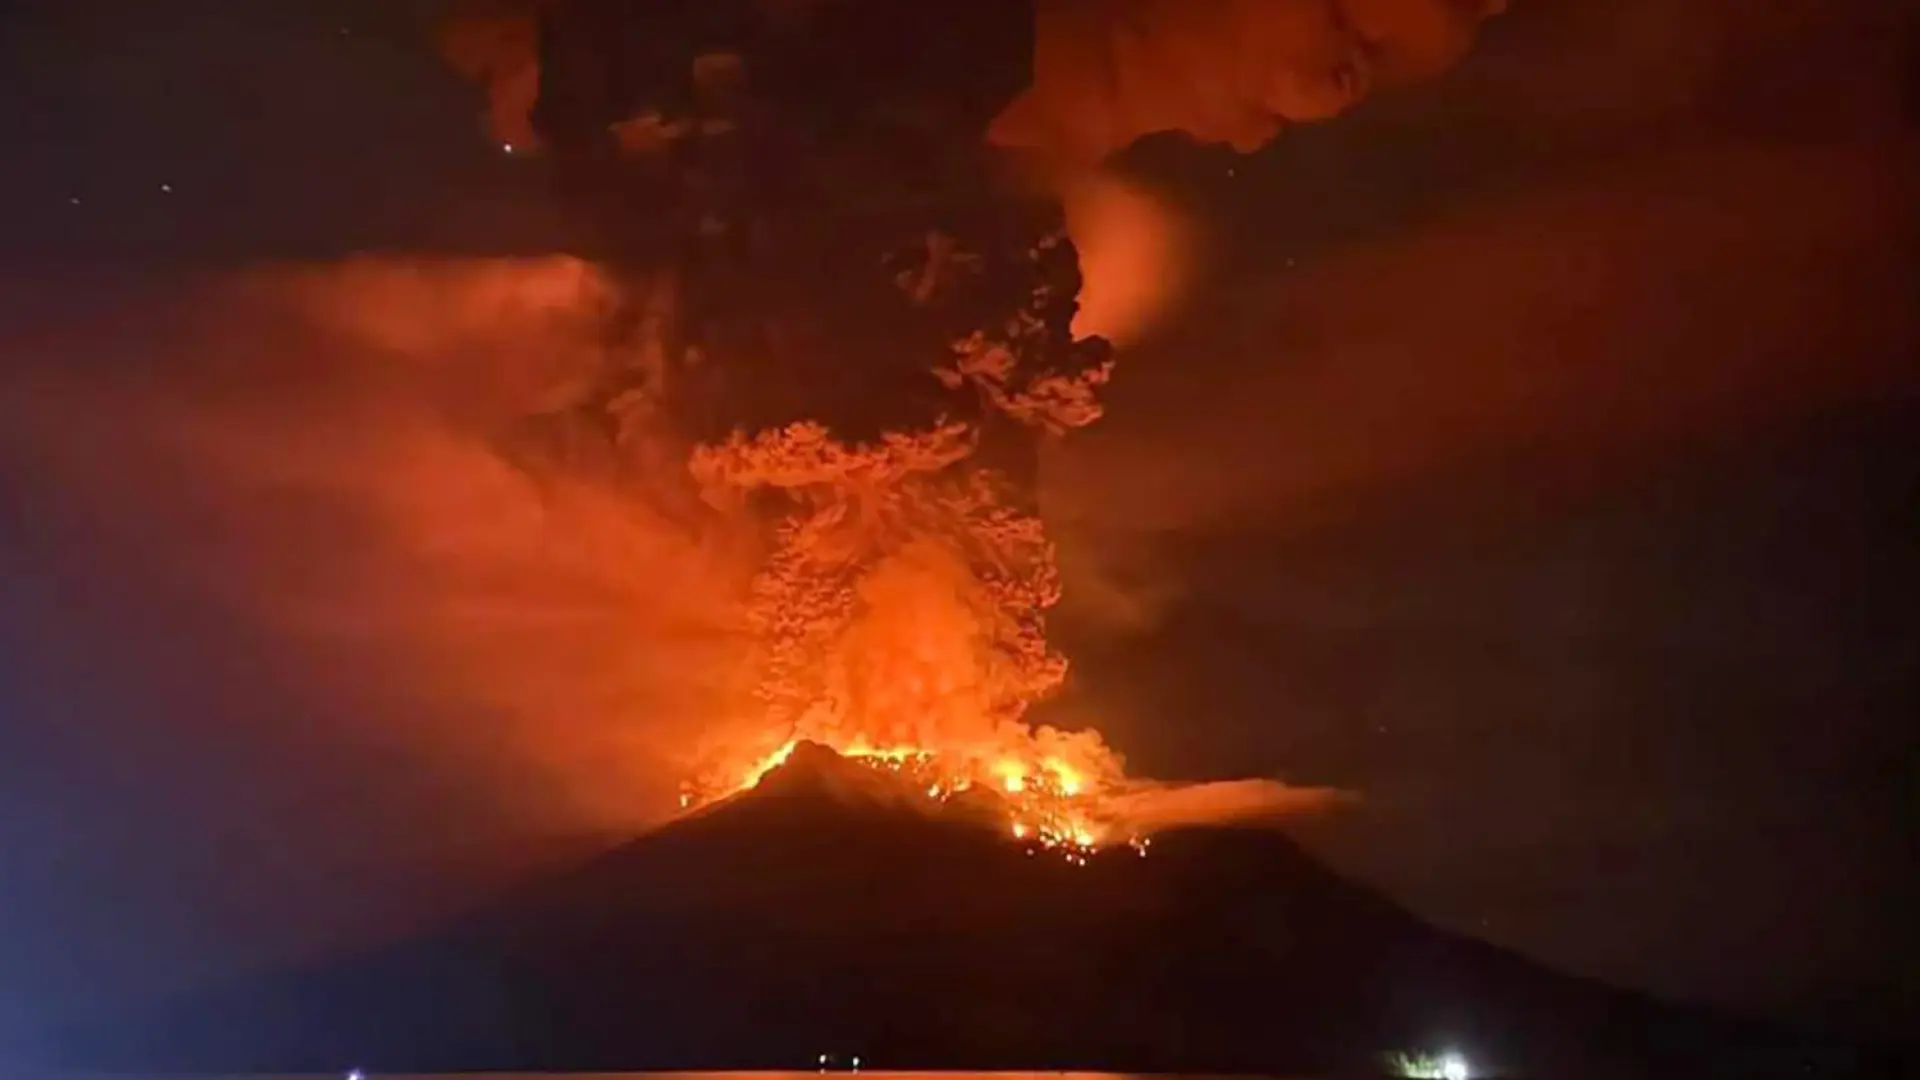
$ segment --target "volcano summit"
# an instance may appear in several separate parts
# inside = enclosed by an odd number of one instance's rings
[[[1337,877],[1272,828],[1186,828],[1158,834],[1150,850],[1121,844],[1069,860],[1008,835],[993,793],[931,801],[900,776],[803,743],[756,787],[687,815],[561,876],[539,882],[440,932],[302,972],[259,978],[85,1040],[87,1063],[208,1070],[331,1070],[356,1061],[381,1070],[808,1069],[826,1053],[880,1068],[1064,1068],[1146,1072],[1375,1073],[1382,1048],[1455,1046],[1508,1073],[1563,1076],[1833,1075],[1861,1068],[1820,1048],[1558,974],[1496,948],[1437,930],[1371,891]]]

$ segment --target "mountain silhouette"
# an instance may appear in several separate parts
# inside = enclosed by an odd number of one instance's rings
[[[1431,927],[1378,894],[1333,874],[1272,828],[1193,828],[1156,835],[1148,855],[1121,844],[1079,864],[1008,837],[986,804],[934,804],[885,774],[806,743],[755,789],[668,824],[563,875],[533,883],[469,918],[428,935],[306,970],[262,976],[72,1040],[67,1057],[86,1066],[241,1072],[332,1071],[803,1069],[829,1058],[884,1069],[1092,1069],[1124,1072],[1378,1074],[1381,1050],[1456,1047],[1482,1067],[1520,1076],[1871,1076],[1877,1064],[1843,1050],[1551,972],[1506,951]]]

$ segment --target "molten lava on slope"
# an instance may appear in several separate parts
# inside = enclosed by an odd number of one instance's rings
[[[1010,753],[997,757],[953,757],[916,747],[873,747],[858,743],[833,748],[795,738],[750,766],[731,790],[717,792],[690,786],[682,795],[682,806],[697,808],[742,791],[751,791],[797,756],[830,755],[871,773],[886,793],[923,802],[931,810],[968,810],[986,818],[1034,851],[1053,851],[1079,866],[1100,847],[1122,840],[1144,854],[1150,842],[1117,819],[1108,803],[1110,792],[1105,784],[1089,784],[1086,772],[1058,756],[1023,757]],[[1035,748],[1043,737],[1059,734],[1044,727],[1034,734]]]

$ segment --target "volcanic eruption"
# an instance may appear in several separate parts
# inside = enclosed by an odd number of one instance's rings
[[[489,131],[501,145],[549,152],[565,189],[593,208],[590,230],[617,264],[640,255],[647,292],[668,298],[644,323],[644,376],[617,375],[588,409],[596,425],[643,443],[680,424],[692,481],[709,509],[763,533],[762,566],[747,588],[740,618],[749,653],[735,715],[714,722],[679,795],[689,811],[751,787],[804,740],[905,779],[936,802],[991,789],[1007,807],[1004,831],[1076,859],[1103,843],[1139,838],[1139,821],[1271,811],[1294,797],[1276,785],[1243,784],[1218,800],[1131,783],[1099,733],[1030,726],[1026,712],[1061,687],[1068,664],[1046,639],[1046,613],[1061,597],[1055,552],[1034,504],[1036,444],[1093,423],[1114,364],[1100,332],[1132,333],[1167,306],[1182,249],[1161,209],[1099,176],[1099,159],[1156,130],[1252,149],[1286,124],[1332,117],[1368,93],[1455,57],[1497,3],[1376,6],[1344,3],[904,4],[886,0],[722,4],[699,19],[663,3],[644,24],[587,1],[473,4],[442,35],[449,61],[488,90]],[[1037,162],[1051,189],[1036,212],[980,162],[984,150]],[[873,280],[871,251],[885,251],[883,289],[841,283]],[[1091,241],[1099,256],[1082,265],[1074,240]],[[1083,283],[1098,306],[1076,319]]]
[[[1053,545],[1033,504],[1033,448],[1100,419],[1099,389],[1115,372],[1108,349],[1072,333],[1079,271],[1071,242],[1056,229],[996,231],[1001,192],[967,173],[959,196],[867,200],[871,145],[752,127],[765,116],[703,115],[638,148],[631,94],[565,115],[570,98],[542,91],[545,122],[528,126],[567,170],[593,165],[623,224],[665,245],[609,260],[624,285],[670,277],[661,314],[620,310],[610,320],[607,373],[558,411],[619,455],[638,444],[676,446],[675,471],[702,505],[688,528],[752,537],[756,569],[740,585],[738,691],[691,756],[678,817],[592,860],[398,944],[245,983],[85,1043],[93,1053],[196,1068],[329,1069],[349,1060],[423,1069],[796,1068],[844,1051],[886,1066],[1282,1072],[1351,1068],[1384,1047],[1424,1045],[1438,1031],[1530,1066],[1620,1063],[1625,1076],[1652,1060],[1697,1074],[1757,1076],[1786,1060],[1747,1032],[1535,967],[1514,955],[1430,927],[1375,892],[1337,877],[1272,830],[1176,827],[1197,818],[1273,812],[1298,794],[1263,782],[1169,789],[1132,779],[1098,733],[1034,725],[1030,709],[1062,685],[1068,667],[1045,633],[1061,585]],[[1391,34],[1363,40],[1333,13],[1443,10],[1449,36],[1491,4],[1321,4],[1273,4],[1299,18],[1298,45],[1251,110],[1200,128],[1230,144],[1266,138],[1278,120],[1334,112],[1390,71]],[[1024,120],[998,132],[1014,145],[1070,116],[1045,102],[1089,87],[1069,78],[1035,86]],[[1111,124],[1085,147],[1185,124],[1166,110]],[[520,58],[485,70],[540,82]],[[1113,110],[1154,100],[1132,83]],[[858,7],[829,2],[758,7],[802,11]]]
[[[941,419],[922,429],[887,432],[874,443],[849,445],[817,423],[806,422],[695,448],[690,466],[708,500],[724,508],[762,490],[781,498],[764,567],[751,584],[746,615],[756,657],[753,697],[772,735],[743,759],[727,753],[683,792],[688,806],[752,785],[806,739],[854,760],[903,775],[937,801],[988,785],[1010,802],[1012,834],[1072,850],[1089,849],[1106,835],[1099,798],[1121,780],[1121,763],[1094,732],[1070,733],[1023,723],[1027,708],[1060,686],[1067,663],[1045,640],[1045,612],[1061,595],[1054,550],[1036,513],[1019,505],[1008,477],[976,461],[984,423],[1001,416],[1058,433],[1090,423],[1101,414],[1094,392],[1111,372],[1103,347],[1074,350],[1082,362],[1070,371],[1028,371],[1020,336],[1044,333],[1048,297],[1040,296],[1000,335],[973,334],[956,345],[952,363],[933,372],[949,390],[973,389],[982,406],[975,422]],[[1062,242],[1050,238],[1033,255],[1049,257]]]
[[[353,1060],[391,1071],[811,1070],[821,1057],[886,1069],[1046,1069],[1262,1075],[1379,1075],[1378,1050],[1439,1044],[1472,1048],[1477,1062],[1513,1075],[1799,1077],[1804,1061],[1832,1067],[1819,1075],[1874,1075],[1840,1049],[1701,1014],[1542,969],[1513,954],[1427,925],[1379,894],[1334,875],[1273,829],[1171,828],[1144,859],[1123,847],[1053,858],[977,826],[1013,812],[986,788],[937,802],[887,767],[802,741],[755,785],[562,873],[533,881],[453,922],[363,953],[251,979],[74,1037],[75,1063],[224,1072],[326,1071]]]

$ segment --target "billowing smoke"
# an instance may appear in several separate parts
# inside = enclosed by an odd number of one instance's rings
[[[1040,0],[1034,83],[996,119],[988,138],[999,146],[1034,150],[1058,159],[1094,163],[1150,134],[1172,132],[1250,152],[1289,124],[1325,120],[1348,110],[1375,90],[1433,76],[1466,53],[1481,20],[1505,8],[1502,0]]]
[[[2,435],[33,506],[32,540],[110,590],[97,626],[83,615],[48,622],[46,640],[100,638],[98,683],[129,682],[154,714],[112,722],[159,728],[260,763],[263,746],[319,740],[366,767],[362,805],[438,801],[447,814],[531,829],[620,833],[671,808],[677,749],[715,711],[736,655],[729,603],[742,572],[727,562],[727,542],[642,496],[685,484],[684,463],[648,472],[646,453],[631,454],[618,478],[589,466],[595,440],[582,434],[576,462],[564,462],[565,427],[544,430],[526,418],[561,408],[599,363],[603,289],[595,272],[571,259],[486,261],[371,261],[270,270],[153,292],[106,312],[98,327],[52,326],[30,345],[13,345]],[[118,622],[133,615],[110,598],[132,580],[149,579],[217,628],[199,632],[185,613],[180,633],[234,638],[260,654],[238,675],[159,673],[168,689],[142,685],[138,654],[119,664]],[[306,777],[259,766],[282,800],[304,803],[308,782],[336,790],[342,778],[316,759]],[[227,732],[208,698],[250,695],[252,719]]]
[[[1147,136],[1169,132],[1250,152],[1273,138],[1287,125],[1334,118],[1373,93],[1436,76],[1465,54],[1483,20],[1505,8],[1505,0],[1038,0],[1031,86],[1006,105],[985,133],[986,141],[1023,159],[1066,208],[1070,228],[1082,254],[1085,285],[1077,331],[1128,345],[1171,311],[1184,293],[1196,259],[1194,226],[1172,202],[1102,171],[1102,162]],[[531,117],[540,86],[536,0],[472,0],[456,9],[441,30],[443,56],[488,96],[488,130],[495,141],[515,149],[537,145]],[[748,7],[769,26],[808,18],[821,1],[761,0]]]
[[[1109,800],[1111,812],[1127,831],[1144,836],[1182,826],[1243,824],[1248,826],[1267,825],[1300,815],[1324,812],[1356,803],[1357,794],[1324,787],[1297,787],[1270,780],[1238,780],[1190,784],[1138,783]]]
[[[1196,227],[1173,201],[1140,185],[1098,170],[1065,178],[1061,194],[1067,225],[1078,249],[1084,282],[1073,330],[1077,334],[1100,336],[1121,347],[1131,345],[1173,312],[1191,280],[1199,242]]]
[[[1506,7],[1500,0],[1040,0],[1033,83],[1001,112],[986,134],[991,144],[1033,158],[1066,207],[1070,229],[1083,254],[1084,306],[1076,328],[1127,345],[1159,323],[1181,300],[1195,270],[1197,227],[1172,201],[1109,174],[1101,163],[1147,136],[1172,133],[1242,151],[1254,151],[1292,124],[1326,120],[1347,111],[1374,92],[1433,77],[1464,56],[1482,21]]]
[[[492,141],[515,152],[537,150],[539,142],[531,117],[539,96],[540,64],[534,0],[487,0],[462,4],[440,26],[439,49],[446,62],[463,77],[484,89],[487,96],[485,129]]]
[[[723,766],[716,794],[759,772],[759,760],[794,735],[841,747],[929,749],[978,757],[963,773],[999,769],[1010,745],[1025,754],[1020,714],[1060,682],[1064,664],[1046,645],[1040,616],[1057,594],[1052,548],[1034,520],[1015,512],[965,463],[977,434],[965,426],[894,432],[875,448],[842,445],[828,431],[802,426],[703,450],[693,460],[708,489],[773,489],[797,508],[780,529],[748,607],[764,652],[758,662],[762,707],[748,720],[766,726],[771,742]],[[1332,118],[1380,87],[1431,75],[1456,60],[1496,4],[1411,0],[1355,3],[1138,0],[1042,2],[1031,83],[984,132],[987,141],[1033,167],[1062,203],[1081,254],[1082,304],[1073,329],[1126,345],[1154,326],[1178,302],[1193,255],[1193,230],[1165,200],[1101,172],[1103,159],[1148,135],[1169,131],[1250,151],[1289,123]],[[526,141],[501,110],[531,108],[524,87],[540,82],[534,36],[535,6],[470,8],[444,34],[450,60],[489,89],[496,139]],[[992,364],[952,374],[955,389],[974,379],[1001,412],[1058,430],[1082,426],[1099,413],[1091,401],[1069,420],[1042,420],[993,390]],[[765,22],[808,17],[810,9],[768,3],[743,7]],[[1098,746],[1072,766],[1077,777],[1119,772]],[[565,82],[596,78],[597,62],[582,61]]]
[[[1506,0],[1038,0],[1033,85],[1004,109],[987,134],[990,142],[1007,148],[1038,151],[1048,158],[1092,164],[1150,134],[1178,131],[1200,141],[1252,150],[1275,136],[1285,125],[1323,120],[1344,112],[1375,91],[1433,77],[1466,53],[1482,20],[1506,8]],[[539,62],[535,25],[540,0],[468,0],[456,7],[442,27],[442,53],[460,73],[487,89],[489,129],[499,142],[532,146],[530,114],[538,94]],[[822,1],[756,0],[753,16],[771,25],[805,19]]]

